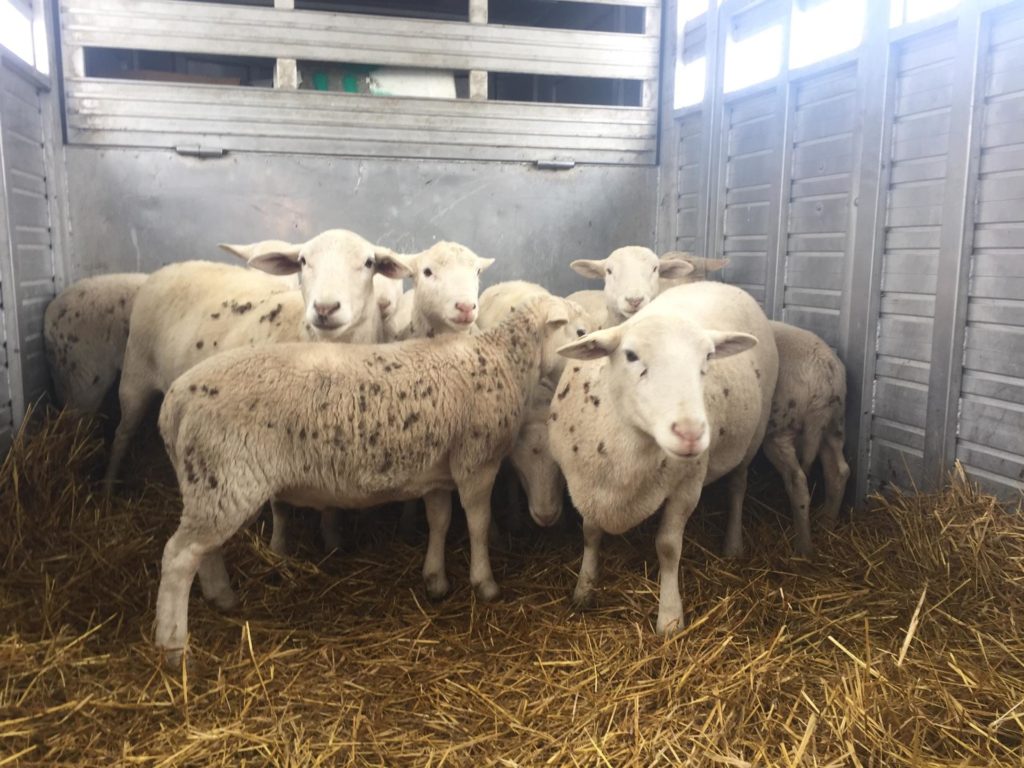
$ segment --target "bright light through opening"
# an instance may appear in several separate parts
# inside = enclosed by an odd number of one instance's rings
[[[794,69],[809,65],[854,49],[858,46],[862,38],[865,8],[863,0],[828,0],[805,11],[795,8],[792,18],[789,66]]]
[[[0,44],[30,65],[34,65],[34,43],[32,19],[10,0],[0,0]]]
[[[678,61],[676,73],[674,104],[675,110],[701,103],[704,98],[706,79],[706,57],[702,57],[687,64]]]
[[[953,9],[960,4],[960,0],[891,0],[890,27],[896,27],[906,23],[913,23]]]
[[[782,62],[782,44],[783,30],[781,24],[767,28],[740,41],[729,38],[726,45],[724,80],[724,91],[728,93],[748,87],[773,78],[779,73]]]
[[[680,0],[678,10],[677,26],[681,29],[685,23],[706,13],[709,6],[708,0]]]

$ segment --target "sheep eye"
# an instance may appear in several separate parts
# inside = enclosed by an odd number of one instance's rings
[[[657,266],[656,266],[652,268],[652,273],[657,272],[658,268]]]
[[[579,327],[576,331],[578,337],[583,337],[586,333],[585,329],[580,328]]]
[[[372,268],[374,265],[374,259],[372,258],[368,258],[364,264],[365,268]]]
[[[607,275],[611,275],[612,273],[612,268],[608,267],[610,268],[606,268],[606,273]]]
[[[631,350],[627,350],[625,353],[625,357],[628,362],[634,362],[638,360],[637,354]]]
[[[433,274],[432,270],[429,268],[425,268],[422,274],[426,277],[430,278]]]
[[[298,263],[300,267],[304,267],[305,266],[307,262],[305,257],[300,257],[298,261]]]

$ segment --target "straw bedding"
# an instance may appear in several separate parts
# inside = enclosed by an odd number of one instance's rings
[[[295,557],[275,558],[259,525],[230,544],[226,559],[243,602],[237,612],[221,615],[194,593],[190,617],[195,664],[191,679],[163,672],[150,640],[161,547],[176,523],[179,502],[165,465],[112,503],[101,502],[95,478],[106,452],[88,423],[52,414],[19,437],[0,474],[0,765],[51,766],[74,765],[414,765],[983,766],[1024,764],[1024,590],[1024,534],[1019,519],[956,475],[943,493],[873,500],[873,509],[820,541],[816,563],[793,560],[784,499],[770,473],[752,483],[747,526],[749,558],[737,564],[718,560],[722,517],[699,509],[687,531],[682,575],[687,627],[669,640],[654,634],[657,564],[650,527],[606,540],[598,610],[576,615],[567,604],[582,548],[574,526],[516,537],[493,557],[504,598],[494,606],[477,605],[468,586],[466,536],[453,526],[448,564],[455,592],[442,603],[427,603],[420,584],[421,548],[396,541],[394,516],[359,514],[347,528],[348,550],[323,559],[309,517]]]

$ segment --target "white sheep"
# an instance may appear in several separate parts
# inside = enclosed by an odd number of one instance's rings
[[[390,340],[403,340],[411,338],[431,338],[439,334],[470,331],[477,319],[479,292],[479,279],[482,272],[494,263],[493,259],[480,257],[467,247],[457,243],[440,241],[424,251],[399,257],[412,273],[413,288],[402,295],[398,301],[387,335]]]
[[[742,552],[741,518],[748,468],[765,435],[778,369],[778,356],[768,319],[748,293],[726,284],[704,282],[670,289],[623,324],[589,334],[561,350],[563,355],[585,361],[567,366],[551,409],[549,428],[551,449],[566,478],[573,502],[583,518],[584,555],[573,599],[582,606],[592,602],[601,532],[622,533],[664,508],[656,540],[661,584],[657,630],[664,633],[679,625],[683,616],[678,580],[683,531],[705,485],[728,475],[730,525],[724,550],[731,557]]]
[[[814,553],[809,520],[810,497],[807,475],[816,458],[821,458],[826,494],[821,517],[826,529],[835,525],[850,471],[843,453],[846,386],[844,366],[825,342],[811,332],[779,322],[771,322],[779,357],[779,373],[763,448],[766,456],[782,477],[791,504],[796,534],[796,551],[801,556],[812,557]]]
[[[571,262],[570,267],[583,276],[604,281],[604,291],[579,291],[567,296],[585,308],[602,327],[616,325],[637,312],[662,291],[675,286],[705,279],[708,273],[724,268],[729,262],[725,259],[709,259],[694,257],[684,252],[668,252],[660,258],[650,249],[639,246],[627,246],[613,251],[607,258],[599,260],[582,259]]]
[[[460,244],[447,241],[440,241],[420,253],[400,256],[412,274],[413,288],[402,295],[386,329],[386,339],[391,340],[404,340],[416,338],[431,338],[450,333],[475,333],[479,299],[479,279],[482,272],[493,264],[494,260],[480,257],[470,249]],[[403,507],[399,527],[402,537],[410,541],[414,536],[417,508],[416,500],[409,500]]]
[[[532,389],[543,374],[542,357],[545,335],[568,321],[563,299],[541,298],[522,306],[504,325],[481,335],[449,334],[429,341],[420,339],[384,345],[283,344],[233,350],[208,359],[183,374],[168,388],[158,423],[180,485],[183,505],[180,525],[165,546],[156,609],[156,642],[172,665],[179,663],[186,642],[189,587],[198,571],[203,594],[221,608],[235,605],[220,547],[272,497],[303,506],[357,508],[425,496],[431,525],[423,573],[429,596],[440,597],[450,589],[444,566],[444,539],[451,518],[450,493],[457,489],[466,511],[471,551],[470,580],[480,600],[494,600],[499,591],[491,570],[487,542],[491,489],[500,463],[515,440]]]
[[[193,261],[173,264],[154,272],[138,291],[132,313],[120,387],[121,420],[115,435],[105,481],[109,493],[126,450],[150,402],[179,375],[210,355],[235,347],[287,341],[314,340],[345,342],[376,342],[382,339],[382,322],[373,291],[372,278],[377,272],[401,278],[409,273],[390,250],[372,244],[352,232],[331,229],[300,245],[274,241],[226,248],[246,259],[256,270],[210,262]],[[284,280],[271,276],[296,274],[300,276],[301,290],[289,290]]]
[[[86,278],[77,281],[56,296],[47,306],[44,316],[44,341],[48,364],[58,404],[86,413],[96,413],[121,370],[128,336],[129,318],[136,294],[149,275],[141,273],[119,273]]]
[[[554,524],[562,516],[565,481],[550,452],[547,423],[554,387],[561,375],[567,360],[556,353],[558,348],[597,329],[597,324],[577,303],[566,300],[570,321],[558,332],[551,335],[546,343],[545,356],[551,360],[552,371],[548,379],[539,383],[532,394],[527,415],[508,459],[525,492],[530,515],[537,524],[546,527]],[[480,311],[477,323],[481,330],[489,330],[504,321],[520,303],[538,296],[551,296],[549,292],[540,285],[523,281],[507,281],[490,286],[480,295]]]
[[[374,291],[385,327],[390,319],[394,314],[403,293],[403,280],[390,278],[383,274],[375,274],[373,278]]]

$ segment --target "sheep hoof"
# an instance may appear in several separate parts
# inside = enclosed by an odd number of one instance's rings
[[[233,610],[239,605],[239,598],[233,591],[228,590],[209,599],[218,610],[226,612]]]
[[[596,593],[592,590],[583,591],[577,590],[572,594],[571,603],[574,609],[581,611],[593,610],[597,605]]]
[[[656,627],[658,634],[665,636],[670,636],[679,632],[683,628],[682,615],[668,614],[663,616],[659,614]]]
[[[808,560],[814,560],[816,552],[813,543],[798,543],[795,546],[795,552],[798,557]]]
[[[723,549],[723,557],[729,559],[737,559],[743,557],[744,553],[744,545],[741,539],[738,541],[727,541]]]
[[[477,598],[483,602],[492,602],[498,598],[500,594],[500,589],[494,580],[490,579],[474,585]]]
[[[186,676],[191,677],[194,670],[194,664],[190,655],[185,648],[172,649],[168,648],[161,649],[163,665],[168,672],[174,673],[180,675],[183,670],[183,662]]]
[[[428,597],[434,600],[439,600],[445,597],[450,591],[450,585],[444,573],[425,576],[425,587]]]

